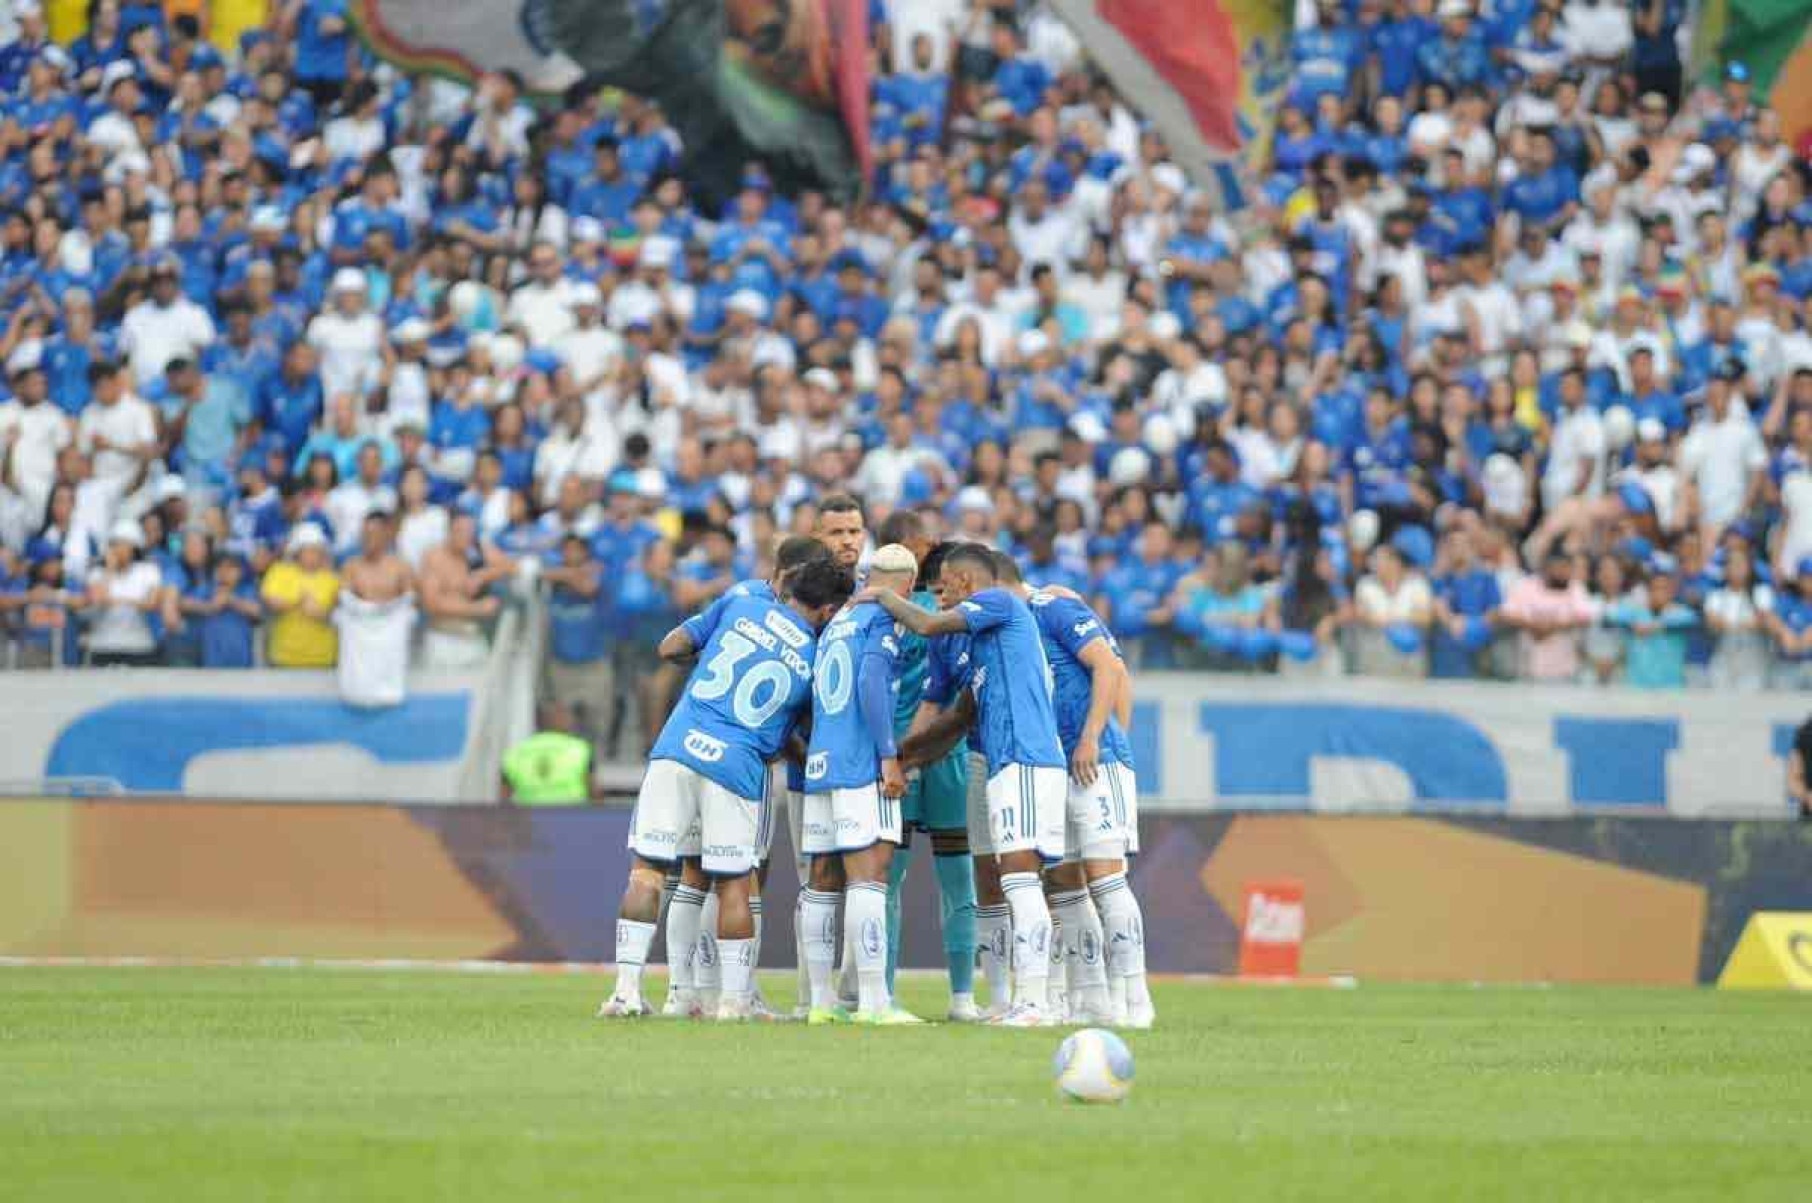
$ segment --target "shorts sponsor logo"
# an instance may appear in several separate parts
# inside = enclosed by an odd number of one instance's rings
[[[857,820],[852,818],[839,818],[836,822],[836,829],[841,833],[853,833],[859,831],[861,827],[861,823]]]
[[[696,729],[688,729],[682,745],[688,753],[700,761],[708,763],[714,763],[722,759],[727,747],[725,742]]]
[[[735,860],[746,859],[748,852],[746,846],[738,844],[708,844],[702,848],[702,857],[721,860]]]
[[[822,752],[808,756],[804,771],[807,779],[815,779],[823,777],[828,771],[828,753]]]

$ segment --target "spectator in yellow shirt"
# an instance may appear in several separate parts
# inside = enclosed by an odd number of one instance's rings
[[[283,668],[332,668],[337,661],[338,637],[332,618],[341,583],[332,565],[327,536],[318,524],[305,523],[297,527],[288,540],[287,558],[271,566],[262,582],[261,595],[272,616],[267,659],[271,666]]]

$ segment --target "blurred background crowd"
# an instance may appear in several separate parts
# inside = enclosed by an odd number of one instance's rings
[[[1140,667],[1798,689],[1812,670],[1812,248],[1806,162],[1735,60],[1704,82],[1684,77],[1688,11],[1679,0],[1560,4],[1539,0],[1321,0],[1298,11],[1286,105],[1240,212],[1195,187],[1043,3],[872,0],[874,177],[858,203],[778,194],[755,163],[728,204],[702,212],[677,171],[687,150],[652,103],[583,89],[535,106],[508,73],[465,84],[400,73],[361,50],[343,0],[16,1],[0,37],[0,597],[12,664],[332,665],[341,598],[418,597],[424,663],[477,663],[503,598],[532,585],[548,597],[550,675],[622,754],[640,737],[636,689],[662,631],[761,564],[777,533],[812,530],[827,492],[857,493],[873,526],[900,506],[1020,554],[1034,583],[1067,585],[1095,601]]]

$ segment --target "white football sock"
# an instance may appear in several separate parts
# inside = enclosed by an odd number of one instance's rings
[[[753,972],[753,938],[733,939],[721,938],[716,942],[721,968],[721,1003],[739,1013],[746,1010],[749,1002]]]
[[[1007,1004],[1012,942],[1011,911],[1005,903],[976,906],[978,950],[985,979],[988,983],[990,1007],[998,1009]]]
[[[1046,894],[1046,907],[1051,909],[1052,922],[1050,938],[1049,967],[1046,1004],[1054,1015],[1061,1018],[1066,1016],[1070,1003],[1064,961],[1064,933],[1051,896]]]
[[[673,987],[690,995],[694,988],[694,969],[705,895],[703,891],[682,884],[676,890],[668,911],[667,941],[670,952],[670,973]]]
[[[655,934],[655,927],[653,923],[619,919],[617,926],[616,948],[617,982],[613,993],[614,997],[636,999],[641,998],[641,980],[647,956]]]
[[[811,982],[808,972],[805,936],[804,900],[807,890],[802,887],[796,896],[794,921],[797,1006],[808,1007],[812,1004]]]
[[[807,888],[800,893],[800,928],[804,962],[810,982],[810,1005],[816,1009],[830,1009],[836,1002],[831,982],[836,948],[836,920],[837,894],[817,891]]]
[[[701,911],[698,944],[693,977],[700,1002],[708,1014],[714,1013],[721,992],[721,970],[718,945],[719,900],[714,890],[706,895]]]
[[[751,892],[750,906],[753,922],[753,944],[751,965],[759,968],[761,947],[764,927],[762,898],[758,893]]]
[[[857,1005],[859,993],[856,970],[855,947],[855,929],[848,916],[848,899],[846,891],[838,896],[842,899],[841,947],[836,984],[837,999],[840,1004],[850,1007]]]
[[[858,982],[858,1007],[862,1012],[877,1013],[886,1010],[888,1003],[885,976],[887,944],[886,903],[887,888],[883,882],[851,882],[846,889],[845,926],[850,935]]]
[[[1142,911],[1123,873],[1116,873],[1091,882],[1089,889],[1102,923],[1108,972],[1117,978],[1124,979],[1129,1003],[1138,1004],[1150,1002],[1146,974]]]
[[[1061,928],[1061,942],[1072,1011],[1088,1008],[1098,1014],[1104,1013],[1108,1007],[1107,975],[1102,953],[1103,925],[1086,888],[1058,894],[1051,899],[1054,917]]]
[[[1039,875],[1035,872],[1005,873],[1000,880],[1012,915],[1014,1004],[1028,1004],[1042,1009],[1046,1006],[1050,964],[1051,920]]]

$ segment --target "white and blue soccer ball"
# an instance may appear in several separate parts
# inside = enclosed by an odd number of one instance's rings
[[[1130,1049],[1116,1034],[1103,1029],[1091,1028],[1077,1031],[1062,1042],[1054,1058],[1053,1069],[1056,1086],[1061,1093],[1074,1100],[1090,1103],[1118,1103],[1130,1093],[1134,1076],[1134,1061]]]

